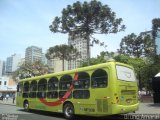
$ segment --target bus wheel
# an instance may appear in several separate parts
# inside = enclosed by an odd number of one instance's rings
[[[24,101],[24,109],[27,113],[29,110],[29,105],[28,101]]]
[[[66,103],[63,108],[63,112],[66,119],[73,119],[74,117],[74,108],[72,104],[70,103]]]

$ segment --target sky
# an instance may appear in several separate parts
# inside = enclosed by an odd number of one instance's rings
[[[61,16],[61,12],[64,7],[65,9],[67,5],[71,5],[78,0],[1,0],[0,1],[0,60],[4,60],[14,54],[20,54],[23,58],[25,54],[25,49],[30,46],[34,45],[42,48],[44,53],[45,53],[48,48],[57,45],[64,44],[68,44],[68,35],[59,33],[52,33],[49,29],[49,25],[51,25],[53,20],[55,16]],[[98,35],[93,35],[97,38],[102,42],[103,42],[108,46],[106,49],[98,45],[94,45],[91,49],[91,56],[94,57],[98,55],[102,51],[111,51],[115,52],[118,48],[122,38],[127,35],[133,33],[137,35],[141,32],[151,30],[152,26],[152,19],[156,18],[160,18],[160,0],[100,0],[104,6],[106,3],[112,10],[112,11],[116,13],[116,18],[123,18],[123,24],[126,25],[126,29],[124,32],[120,32],[116,34]],[[83,3],[85,0],[79,0]],[[88,2],[91,0],[86,0]]]

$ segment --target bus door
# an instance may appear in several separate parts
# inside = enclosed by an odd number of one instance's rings
[[[93,72],[91,78],[91,97],[94,99],[96,107],[95,105],[95,111],[99,113],[103,113],[101,114],[105,113],[105,114],[109,112],[109,102],[111,94],[111,90],[110,92],[109,88],[108,72],[107,72],[108,70],[106,68],[104,69],[100,68],[102,69],[98,69]]]

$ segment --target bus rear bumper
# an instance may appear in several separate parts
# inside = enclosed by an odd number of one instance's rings
[[[139,108],[139,103],[135,103],[137,104],[129,105],[118,105],[116,104],[112,105],[112,114],[122,114],[134,112],[138,110]]]

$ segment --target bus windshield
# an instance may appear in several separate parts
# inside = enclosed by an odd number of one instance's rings
[[[130,81],[131,82],[136,80],[135,75],[133,69],[129,68],[124,66],[116,65],[117,77],[118,80]]]

